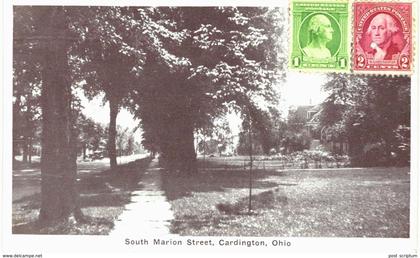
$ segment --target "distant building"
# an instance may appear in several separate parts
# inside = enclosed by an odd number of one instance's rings
[[[348,143],[344,136],[338,134],[332,127],[326,126],[321,127],[320,120],[321,115],[322,111],[322,105],[320,104],[318,105],[298,106],[293,112],[293,119],[291,122],[300,127],[302,131],[302,133],[310,139],[309,149],[314,149],[320,146],[329,151],[333,153],[344,154],[348,154]]]

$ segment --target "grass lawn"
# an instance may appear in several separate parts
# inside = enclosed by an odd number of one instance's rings
[[[40,206],[40,173],[38,165],[23,168],[22,164],[16,166],[14,171],[13,186],[13,212],[12,216],[13,224],[12,233],[18,234],[108,234],[114,225],[114,220],[123,212],[125,204],[130,203],[131,193],[137,186],[137,182],[140,181],[145,169],[149,163],[150,159],[145,158],[134,162],[119,166],[117,171],[112,172],[107,168],[108,166],[101,163],[83,163],[78,165],[78,173],[79,177],[78,188],[80,195],[80,204],[83,213],[87,219],[87,223],[77,223],[71,220],[66,222],[60,223],[50,227],[40,227],[37,222]]]
[[[253,173],[253,186],[252,215],[247,214],[248,208],[248,192],[249,172],[240,167],[234,168],[212,164],[210,158],[210,163],[195,176],[183,177],[168,173],[164,174],[163,187],[174,211],[175,219],[172,223],[172,232],[182,235],[211,236],[273,236],[296,237],[368,237],[405,238],[409,237],[409,197],[410,179],[409,168],[379,168],[315,170],[291,170],[287,171],[265,170],[258,170]]]

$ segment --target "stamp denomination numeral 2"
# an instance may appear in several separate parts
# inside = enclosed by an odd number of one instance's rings
[[[354,14],[353,35],[353,70],[356,71],[376,73],[388,73],[397,74],[410,72],[412,69],[412,3],[366,2],[355,2],[353,5]]]

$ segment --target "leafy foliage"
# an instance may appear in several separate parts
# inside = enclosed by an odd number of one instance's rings
[[[325,84],[325,89],[329,91],[330,95],[323,105],[323,112],[321,118],[321,126],[331,126],[338,134],[346,137],[350,145],[350,154],[354,164],[365,165],[383,165],[396,164],[403,165],[409,162],[408,144],[410,120],[410,79],[403,77],[390,78],[383,76],[374,76],[366,77],[351,75],[331,75],[329,82]],[[405,131],[402,136],[400,132]]]
[[[154,54],[147,55],[145,67],[139,89],[135,95],[133,109],[137,116],[141,118],[144,134],[144,144],[152,150],[161,152],[164,158],[171,160],[194,162],[195,158],[192,138],[194,129],[208,128],[216,117],[222,117],[231,107],[246,114],[249,109],[258,110],[257,103],[262,99],[273,102],[276,91],[271,86],[282,77],[282,60],[274,49],[279,51],[278,41],[282,27],[278,21],[282,17],[277,9],[257,8],[168,8],[158,9],[172,20],[173,30],[182,32],[184,36],[179,45],[163,43],[162,45],[178,56],[187,59],[188,70],[176,63],[173,67],[161,62]],[[184,149],[185,156],[179,156],[180,149]],[[176,73],[172,71],[178,66]]]

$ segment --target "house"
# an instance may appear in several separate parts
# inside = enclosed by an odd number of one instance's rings
[[[338,134],[332,127],[328,126],[321,126],[321,122],[320,120],[322,112],[322,104],[315,105],[299,106],[292,110],[292,118],[289,112],[289,122],[299,127],[304,135],[309,138],[309,149],[312,150],[320,147],[321,146],[325,149],[333,153],[344,154],[348,153],[349,145],[344,136]]]

